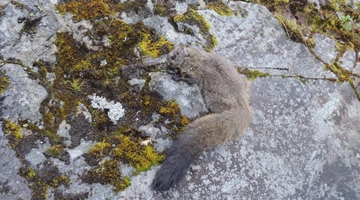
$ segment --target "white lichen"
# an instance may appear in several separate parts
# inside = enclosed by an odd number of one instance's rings
[[[122,106],[121,103],[112,101],[108,102],[104,97],[96,96],[96,94],[92,94],[94,95],[90,95],[87,97],[91,100],[91,104],[93,108],[104,110],[105,109],[109,110],[107,114],[108,114],[108,116],[113,123],[116,124],[119,119],[124,115],[125,111]]]

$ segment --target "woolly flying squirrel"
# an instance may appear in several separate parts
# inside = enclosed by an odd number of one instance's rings
[[[167,60],[169,68],[179,70],[180,75],[174,75],[174,79],[178,81],[184,81],[190,84],[198,84],[204,98],[207,108],[213,113],[199,118],[194,121],[187,126],[177,141],[174,142],[166,152],[166,159],[161,167],[156,174],[152,184],[153,189],[159,191],[167,190],[179,182],[181,178],[185,175],[192,161],[200,155],[204,151],[233,139],[241,137],[247,129],[252,119],[252,110],[249,104],[249,82],[245,76],[238,73],[234,65],[216,54],[207,52],[181,44],[168,54]]]

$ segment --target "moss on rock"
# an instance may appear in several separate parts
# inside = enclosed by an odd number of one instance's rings
[[[4,92],[5,92],[5,91],[10,83],[9,79],[8,78],[3,71],[0,71],[0,94]],[[1,59],[0,61],[1,63]]]
[[[198,27],[199,29],[200,34],[205,38],[206,42],[206,44],[202,46],[206,49],[204,50],[211,51],[217,44],[217,42],[216,37],[209,33],[210,25],[205,19],[204,16],[200,15],[196,10],[191,9],[186,12],[186,13],[178,15],[177,15],[173,18],[175,22],[179,23],[179,22],[187,24]],[[193,34],[192,30],[186,29],[184,31],[190,34]]]
[[[210,2],[205,6],[209,9],[211,9],[218,13],[219,15],[224,16],[229,16],[233,15],[233,13],[230,7],[226,4],[221,1],[217,1],[213,2]]]

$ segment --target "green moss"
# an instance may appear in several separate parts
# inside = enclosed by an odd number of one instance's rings
[[[88,172],[86,176],[86,181],[91,183],[95,183],[98,182],[102,184],[110,184],[114,186],[114,191],[116,192],[124,190],[127,187],[131,185],[129,177],[126,177],[122,178],[122,176],[121,172],[118,168],[118,165],[116,160],[112,159],[105,161],[98,166]]]
[[[224,16],[229,16],[233,15],[233,13],[230,7],[226,4],[221,1],[214,1],[216,2],[211,2],[205,5],[209,9],[211,9],[218,13],[219,15]]]
[[[314,48],[316,46],[316,42],[314,38],[310,37],[306,40],[306,45],[310,48]]]
[[[58,173],[58,170],[52,170],[56,168],[50,168],[48,172],[45,168],[49,166],[44,166],[46,167],[42,168],[47,172],[44,174],[38,172],[34,169],[29,167],[21,167],[19,170],[19,174],[23,177],[28,181],[30,182],[29,186],[32,191],[32,198],[35,199],[43,200],[47,199],[47,192],[49,187],[57,187],[61,184],[68,185],[69,181],[70,183],[70,179],[68,176],[61,174]]]
[[[56,129],[52,130],[47,129],[43,131],[42,134],[50,139],[51,143],[55,145],[57,144],[61,144],[62,142],[62,138],[58,135],[56,130],[54,130]],[[50,125],[52,125],[51,123]]]
[[[134,11],[134,12],[138,13],[142,10],[146,9],[147,0],[137,0],[135,1],[128,1],[124,3],[119,3],[116,5],[117,11],[121,13],[122,12],[130,11]]]
[[[107,16],[109,16],[109,15],[111,11],[107,1],[105,0],[94,0],[90,1],[84,0],[77,1],[79,0],[73,0],[69,2],[64,4],[60,4],[56,6],[56,8],[61,14],[65,14],[67,12],[73,14],[75,19],[77,20],[84,19],[95,19]]]
[[[213,50],[218,43],[218,42],[215,36],[211,35],[209,39],[208,40],[208,46],[204,49],[208,51],[209,51]]]
[[[296,41],[299,42],[303,41],[303,36],[301,32],[301,27],[299,27],[296,20],[294,19],[288,19],[283,16],[283,15],[276,13],[275,16],[278,20],[281,25],[283,26],[286,31],[288,38]]]
[[[139,141],[135,141],[129,137],[124,135],[118,135],[117,138],[118,139],[120,143],[117,147],[112,153],[112,154],[115,158],[123,160],[125,163],[129,163],[132,166],[136,168],[137,172],[145,171],[146,170],[150,169],[150,167],[155,165],[158,164],[163,161],[164,157],[163,155],[159,155],[154,149],[153,147],[149,146],[145,146],[141,145]]]
[[[154,30],[147,27],[141,22],[134,25],[128,25],[122,21],[117,23],[120,24],[113,37],[110,37],[111,40],[117,40],[116,46],[121,48],[125,47],[138,45],[142,51],[142,52],[155,58],[159,56],[163,55],[167,53],[174,48],[174,45],[170,42],[166,40],[163,36],[159,36],[155,33],[154,35]]]
[[[63,183],[67,185],[69,184],[70,180],[71,179],[67,176],[62,174],[62,175],[56,177],[51,180],[51,184],[49,184],[53,187],[58,187],[59,185],[59,184]]]
[[[251,81],[255,79],[260,77],[264,77],[271,76],[271,74],[263,72],[261,72],[257,70],[251,70],[247,68],[238,68],[238,72],[247,76]]]
[[[157,5],[155,5],[154,13],[160,16],[165,16],[165,13],[164,13],[166,10],[167,9],[163,6],[159,4]]]
[[[79,43],[74,40],[71,34],[60,32],[61,33],[57,33],[57,37],[55,43],[58,48],[57,55],[58,64],[61,68],[64,71],[74,72],[74,66],[77,66],[84,58],[84,54],[83,49],[87,49],[86,48],[81,46]],[[83,69],[82,67],[80,70]]]
[[[49,148],[45,151],[45,155],[48,155],[54,157],[58,157],[62,154],[63,154],[65,150],[64,149],[62,145],[55,145]]]
[[[165,107],[161,107],[159,111],[160,114],[169,115],[175,115],[175,114],[180,112],[180,108],[178,104],[173,100],[172,100],[170,101],[169,101]]]
[[[152,57],[156,58],[160,55],[163,55],[168,52],[174,48],[174,45],[168,41],[162,36],[158,39],[159,40],[154,41],[151,39],[152,35],[148,34],[144,34],[144,38],[139,44],[140,47],[142,51],[146,54],[151,56]]]
[[[102,135],[102,139],[106,141],[96,143],[88,152],[88,156],[87,162],[91,162],[98,166],[87,172],[84,178],[85,182],[95,183],[98,182],[102,184],[109,184],[113,185],[116,192],[124,189],[130,185],[130,177],[123,177],[117,163],[119,161],[134,167],[135,169],[134,173],[135,175],[142,171],[148,170],[152,166],[157,164],[163,161],[164,156],[156,152],[153,147],[149,145],[145,146],[141,144],[140,133],[134,130],[130,127],[120,127],[117,131],[110,134],[108,133]],[[106,155],[109,159],[99,163]]]
[[[210,24],[206,21],[204,17],[194,10],[190,9],[186,13],[174,16],[174,20],[175,22],[179,22],[186,23],[193,26],[197,26],[199,29],[200,34],[206,39],[206,43],[207,44],[203,45],[205,50],[210,51],[214,48],[217,43],[216,38],[212,35],[211,35],[209,31],[210,27]],[[188,33],[192,34],[192,30],[185,30],[185,32],[190,32]]]
[[[27,174],[26,175],[27,179],[34,179],[36,176],[36,171],[34,169],[28,168]]]
[[[132,49],[137,43],[141,41],[142,37],[142,34],[147,31],[147,27],[141,22],[139,22],[135,24],[130,25],[121,20],[115,20],[112,21],[107,31],[105,29],[105,31],[109,36],[109,38],[113,44],[113,48],[119,49],[126,48]],[[106,22],[109,23],[111,22]]]
[[[192,10],[190,10],[183,14],[177,15],[174,17],[174,21],[177,22],[184,22],[193,25],[199,26],[201,32],[205,33],[206,32],[210,29],[210,25],[205,19],[205,18],[196,11],[191,9]]]
[[[75,91],[79,91],[81,90],[83,85],[84,85],[84,81],[82,79],[78,78],[74,78],[73,80],[68,82],[73,90]]]
[[[97,142],[88,152],[89,156],[92,158],[97,159],[102,158],[109,154],[110,150],[112,147],[110,143],[104,142]]]
[[[181,123],[182,127],[186,127],[189,123],[189,121],[186,116],[182,115],[181,119]]]
[[[5,125],[5,128],[4,133],[9,135],[13,137],[15,141],[18,141],[23,138],[23,135],[21,133],[21,129],[20,125],[17,124],[13,122],[9,121],[7,121]]]
[[[4,92],[7,88],[10,82],[8,78],[3,71],[0,71],[0,94]]]
[[[338,82],[345,82],[352,81],[351,78],[352,78],[354,74],[352,72],[345,69],[337,62],[331,62],[330,64],[326,65],[325,64],[325,69],[330,71],[335,74],[338,80]]]

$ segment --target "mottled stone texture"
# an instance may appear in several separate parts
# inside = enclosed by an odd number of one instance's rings
[[[4,70],[7,77],[8,75],[10,83],[7,89],[4,93],[0,94],[1,102],[0,100],[1,115],[3,119],[15,121],[20,120],[28,120],[34,122],[38,122],[41,117],[39,110],[41,102],[45,99],[47,95],[47,91],[34,80],[30,79],[27,74],[20,65],[10,64],[6,64],[0,68],[0,70]]]
[[[333,74],[323,70],[323,64],[310,53],[304,44],[292,42],[286,38],[286,34],[279,23],[265,7],[236,1],[229,4],[233,10],[247,10],[247,18],[239,16],[222,17],[212,10],[203,9],[198,11],[210,24],[210,32],[218,39],[218,44],[213,51],[231,60],[236,66],[260,69],[275,76],[255,79],[252,83],[251,92],[251,103],[254,110],[253,122],[245,137],[203,153],[177,187],[163,193],[154,193],[149,187],[158,166],[131,178],[131,186],[123,191],[116,193],[111,185],[91,184],[82,182],[81,177],[83,173],[91,168],[85,161],[84,154],[94,145],[94,141],[84,138],[87,132],[81,132],[81,126],[76,123],[69,125],[65,121],[59,125],[58,135],[64,137],[66,146],[65,150],[69,156],[67,162],[54,158],[46,158],[46,161],[55,164],[60,172],[68,175],[70,182],[68,187],[61,185],[57,190],[65,196],[79,199],[253,199],[360,199],[360,103],[349,84],[326,81],[322,77],[333,78]],[[39,111],[41,103],[47,96],[47,92],[37,79],[28,75],[27,70],[38,71],[31,63],[41,59],[52,63],[56,62],[56,47],[54,43],[56,31],[69,31],[78,40],[90,49],[92,44],[81,40],[90,26],[87,21],[73,22],[69,15],[61,16],[57,14],[53,7],[56,2],[51,0],[41,1],[46,14],[41,14],[34,6],[34,1],[19,0],[29,8],[20,10],[6,0],[0,4],[5,6],[0,21],[0,53],[4,59],[13,58],[22,62],[23,66],[16,64],[6,64],[0,67],[9,79],[10,83],[6,91],[0,95],[1,120],[28,120],[36,124],[42,117]],[[31,199],[31,192],[28,182],[18,173],[22,163],[10,146],[8,138],[0,127],[0,199]],[[185,83],[173,81],[170,75],[160,72],[151,73],[150,88],[159,93],[166,99],[174,99],[178,102],[183,113],[189,117],[199,116],[206,109],[198,89]],[[168,40],[177,43],[196,44],[197,38],[177,31],[167,18],[149,14],[148,18],[134,14],[125,18],[130,22],[143,20],[145,24],[153,28]],[[316,43],[314,51],[326,61],[334,59],[335,42],[330,38],[318,34],[314,36]],[[50,144],[40,142],[23,157],[35,169],[45,162],[45,158],[43,154]],[[29,16],[31,11],[36,11],[34,18],[43,16],[34,33],[22,33],[23,23],[18,23],[16,18]],[[358,74],[360,66],[352,66],[356,53],[348,50],[341,59],[345,69],[349,69]],[[168,131],[163,127],[153,127],[151,123],[142,125],[140,129],[151,137]],[[176,2],[176,10],[185,11],[188,3],[196,3],[196,1]],[[300,75],[306,78],[319,79],[303,82],[295,78],[283,78],[277,75],[295,76]],[[156,148],[162,150],[172,142],[159,139]],[[50,187],[47,192],[49,199],[55,199],[54,189]],[[146,63],[159,63],[159,61],[146,58]],[[77,135],[75,143],[69,139]],[[152,0],[147,5],[153,7]]]

